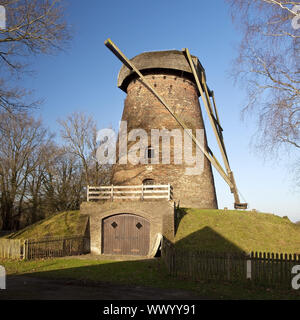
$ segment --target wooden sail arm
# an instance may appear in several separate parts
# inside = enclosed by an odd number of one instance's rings
[[[191,68],[197,87],[199,91],[206,111],[216,138],[223,160],[228,176],[231,182],[230,187],[231,192],[234,194],[235,203],[235,207],[246,209],[248,205],[240,203],[238,192],[233,174],[230,168],[222,133],[223,130],[220,124],[219,118],[216,105],[213,91],[210,91],[207,86],[205,79],[204,72],[202,71],[200,80],[192,59],[188,49],[186,48],[183,50],[186,56],[188,62]],[[212,108],[210,97],[212,97],[213,101],[213,106]]]
[[[139,77],[141,82],[150,90],[163,105],[172,116],[183,129],[188,129],[186,125],[183,123],[179,117],[175,115],[171,109],[165,101],[149,83],[138,69],[134,65],[121,51],[111,40],[112,39],[108,39],[104,42],[106,47],[110,49],[119,59],[123,64],[131,70],[135,72]],[[204,147],[196,138],[192,133],[191,130],[186,130],[187,134],[191,137],[192,140],[196,145],[204,154],[230,187],[231,188],[235,188],[229,177],[219,163]],[[202,87],[201,90],[202,92]]]
[[[196,71],[195,67],[188,49],[186,48],[185,47],[184,51],[192,72],[194,76],[197,87],[199,91],[206,111],[208,115],[209,120],[212,127],[217,140],[218,145],[220,150],[227,173],[231,172],[230,166],[227,157],[224,144],[221,139],[220,134],[216,126],[215,121],[212,115],[213,115],[213,110],[210,101],[208,91],[205,80],[203,72],[202,72],[201,76],[201,80],[200,80]],[[202,88],[203,86],[204,90]]]

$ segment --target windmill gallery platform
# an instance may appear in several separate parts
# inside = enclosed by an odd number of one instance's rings
[[[203,151],[207,156],[203,158],[203,169],[200,174],[185,174],[191,165],[184,162],[178,164],[173,161],[168,164],[163,163],[151,164],[154,157],[162,158],[161,139],[158,149],[153,147],[150,140],[144,149],[143,156],[145,161],[135,164],[120,161],[115,163],[112,170],[112,186],[87,186],[87,201],[81,204],[81,213],[89,216],[91,248],[91,253],[104,254],[154,256],[163,237],[173,241],[174,234],[175,206],[217,209],[217,201],[211,164],[216,166],[211,152],[207,145],[206,134],[199,101],[199,96],[206,94],[212,97],[212,92],[206,87],[205,72],[197,57],[193,56],[187,56],[183,51],[172,50],[141,53],[129,61],[121,57],[123,64],[118,77],[118,87],[127,94],[125,101],[122,119],[127,125],[127,131],[142,128],[150,136],[151,129],[167,130],[171,131],[177,129],[183,133],[185,127],[195,131],[200,128],[205,133],[202,145]],[[221,138],[221,128],[216,111],[210,115],[215,118],[215,128]],[[171,159],[175,155],[174,142],[170,137],[169,143]],[[106,44],[120,59],[121,53],[112,47],[112,43],[109,39]],[[235,188],[234,180],[226,176],[232,191]],[[137,141],[128,141],[126,150],[130,149]],[[116,146],[116,153],[121,158],[119,151],[120,138]],[[196,84],[200,77],[202,83],[200,87]],[[169,110],[164,109],[168,105]]]

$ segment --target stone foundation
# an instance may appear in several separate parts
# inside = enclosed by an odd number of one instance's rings
[[[161,234],[169,240],[174,241],[174,203],[171,201],[132,201],[108,202],[105,203],[87,202],[82,203],[80,209],[81,214],[87,215],[89,216],[90,230],[90,237],[91,253],[96,254],[102,254],[102,220],[110,216],[118,214],[132,214],[140,216],[146,219],[150,222],[150,243],[148,256],[153,255],[153,250],[158,234]]]

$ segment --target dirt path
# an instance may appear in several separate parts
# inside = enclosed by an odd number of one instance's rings
[[[31,300],[35,299],[40,300],[117,300],[198,300],[202,298],[196,296],[193,292],[183,290],[150,288],[135,286],[120,285],[103,283],[91,284],[85,284],[79,281],[74,280],[52,280],[39,278],[35,278],[30,276],[8,276],[6,283],[6,290],[0,290],[0,300]]]

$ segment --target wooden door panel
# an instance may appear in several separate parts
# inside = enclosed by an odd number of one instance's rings
[[[148,254],[150,238],[150,223],[146,219],[139,216],[134,215],[130,214],[119,214],[107,218],[103,220],[103,229],[102,240],[103,246],[102,246],[104,254],[144,255]]]

